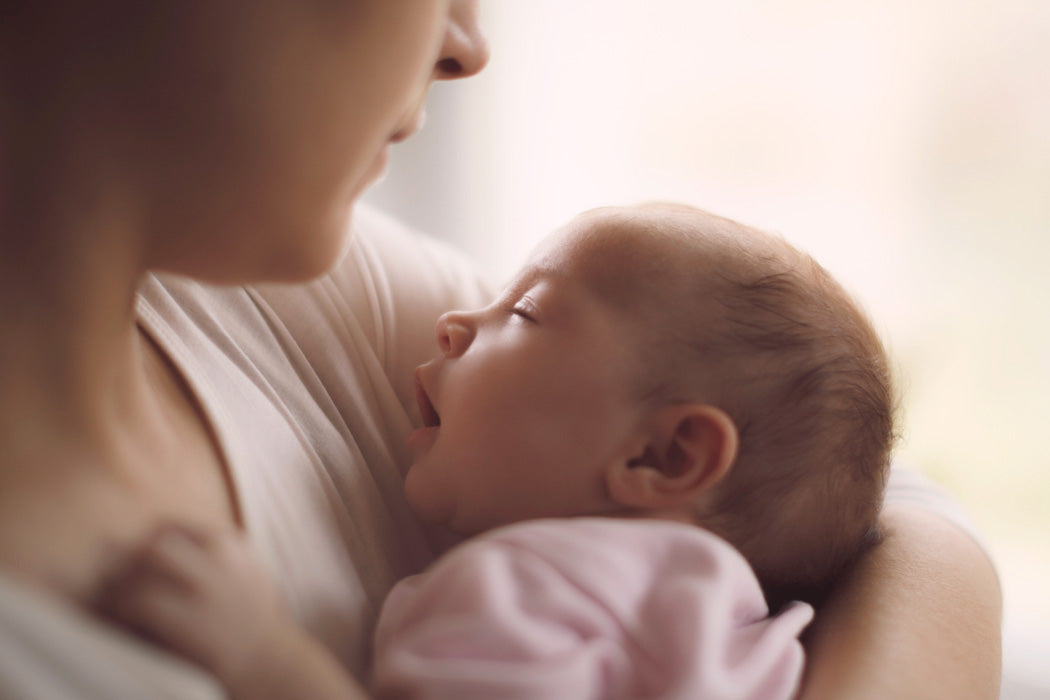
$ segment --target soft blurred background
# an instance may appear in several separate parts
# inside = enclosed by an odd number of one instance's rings
[[[985,537],[1001,573],[1005,597],[1004,700],[1050,699],[1050,555],[1050,128],[1050,3],[1046,0],[736,0],[732,3],[683,0],[536,0],[512,2],[481,3],[494,54],[487,72],[469,82],[433,88],[427,129],[395,152],[391,173],[367,198],[427,233],[455,242],[502,280],[518,266],[538,239],[579,211],[598,205],[677,198],[782,234],[810,252],[862,299],[886,337],[898,364],[904,395],[902,460],[928,474],[962,501]]]

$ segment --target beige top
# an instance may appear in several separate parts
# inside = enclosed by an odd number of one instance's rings
[[[441,244],[415,235],[378,213],[359,211],[350,250],[334,272],[308,285],[215,288],[179,278],[150,277],[140,292],[138,320],[183,373],[213,425],[229,468],[247,531],[299,619],[340,657],[360,679],[368,669],[371,632],[382,600],[395,581],[424,567],[433,557],[432,537],[413,518],[402,495],[402,478],[409,456],[403,441],[417,417],[410,370],[435,353],[434,322],[442,311],[486,304],[492,292],[466,260]],[[216,698],[223,693],[206,674],[67,605],[0,576],[0,698]],[[889,497],[916,502],[965,525],[953,504],[931,487],[899,473],[893,477]]]

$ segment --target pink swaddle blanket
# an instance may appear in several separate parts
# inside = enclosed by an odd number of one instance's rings
[[[662,521],[580,518],[534,521],[498,529],[453,549],[423,574],[401,581],[388,596],[377,627],[374,686],[377,695],[455,700],[656,698],[702,700],[770,700],[791,698],[799,685],[804,659],[798,636],[813,617],[811,606],[795,603],[770,618],[756,578],[743,557],[727,541],[696,527]]]

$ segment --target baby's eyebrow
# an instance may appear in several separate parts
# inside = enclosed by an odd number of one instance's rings
[[[535,267],[526,267],[504,287],[501,297],[520,295],[544,279],[550,276],[545,270]]]
[[[567,278],[566,272],[556,266],[542,260],[530,264],[521,269],[518,274],[511,282],[507,288],[528,287],[543,281],[559,281]]]

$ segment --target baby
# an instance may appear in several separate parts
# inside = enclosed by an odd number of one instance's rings
[[[791,698],[804,663],[798,636],[813,612],[802,600],[815,602],[850,562],[879,537],[876,525],[893,442],[892,393],[884,349],[866,317],[822,267],[781,239],[687,206],[652,204],[587,212],[550,237],[498,299],[483,310],[447,313],[436,324],[440,354],[415,372],[423,425],[408,438],[414,457],[404,485],[409,504],[422,519],[473,539],[452,549],[422,574],[398,583],[383,606],[376,635],[373,691],[379,696],[462,698]],[[209,667],[236,697],[346,697],[353,684],[324,650],[291,622],[241,540],[170,530],[132,563],[110,597],[113,615]]]

